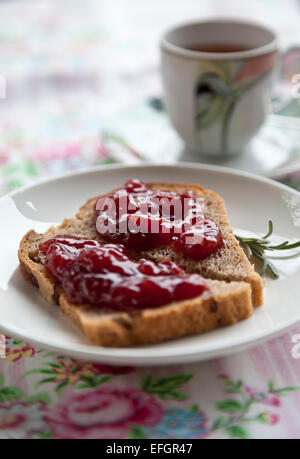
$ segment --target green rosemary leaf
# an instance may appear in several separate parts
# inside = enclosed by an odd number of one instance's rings
[[[238,239],[243,242],[247,244],[250,243],[255,243],[260,242],[260,239],[256,238],[248,238],[237,236],[237,240]]]
[[[272,235],[274,231],[274,227],[272,219],[271,221],[270,219],[268,223],[269,225],[269,229],[268,233],[261,239],[267,239]]]
[[[270,246],[265,250],[289,250],[300,247],[300,241],[290,244],[289,241],[285,241],[287,242],[283,244],[278,246]]]
[[[268,262],[268,266],[267,268],[275,278],[279,278],[279,273],[278,271],[273,264],[269,261]]]
[[[289,241],[286,241],[277,245],[272,246],[270,245],[266,247],[266,250],[271,250],[269,251],[276,250],[280,250],[287,246],[289,243]]]
[[[264,261],[264,257],[265,258],[263,254],[255,248],[253,247],[251,248],[252,250],[253,255],[254,255],[259,259],[262,261]]]
[[[273,252],[274,251],[283,251],[295,249],[300,247],[300,241],[293,243],[286,241],[276,245],[272,245],[271,241],[268,238],[273,234],[274,230],[274,225],[271,219],[268,224],[269,226],[267,234],[263,238],[257,237],[246,237],[236,236],[241,246],[244,250],[248,258],[255,257],[263,263],[261,273],[262,276],[268,272],[275,278],[279,278],[279,273],[276,268],[268,258],[266,254],[267,251]]]
[[[260,274],[262,277],[265,274],[268,268],[268,261],[265,257],[263,260],[263,264]]]
[[[242,244],[243,248],[246,253],[247,257],[249,258],[253,255],[252,250],[250,246],[246,244]]]

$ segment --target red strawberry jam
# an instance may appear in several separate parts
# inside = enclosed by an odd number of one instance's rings
[[[61,283],[70,302],[77,304],[88,304],[98,307],[127,311],[135,309],[153,308],[171,303],[189,299],[203,294],[208,288],[204,279],[199,274],[188,274],[176,264],[170,261],[166,261],[156,264],[150,261],[143,259],[135,261],[128,256],[124,246],[115,244],[102,245],[99,241],[63,235],[49,240],[42,244],[39,249],[40,257],[46,268],[56,280]]]
[[[96,227],[99,234],[108,241],[121,244],[127,248],[142,251],[169,245],[176,251],[196,260],[203,260],[224,246],[221,230],[215,222],[204,215],[204,201],[196,198],[193,192],[189,191],[181,193],[159,190],[151,190],[141,181],[134,179],[127,182],[122,189],[118,189],[114,194],[99,198],[95,206],[96,220]]]

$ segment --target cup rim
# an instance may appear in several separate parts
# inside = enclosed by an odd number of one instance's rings
[[[256,57],[271,53],[272,52],[278,51],[278,41],[275,31],[261,23],[252,21],[241,20],[232,18],[211,18],[209,19],[180,23],[166,30],[161,39],[160,45],[162,50],[182,57],[195,59],[196,60],[200,59],[219,60],[231,60]],[[167,38],[169,34],[178,30],[179,29],[204,24],[218,24],[218,23],[239,25],[243,25],[261,29],[270,34],[273,38],[265,45],[249,49],[249,50],[233,52],[220,52],[216,53],[210,52],[191,50],[171,43]]]

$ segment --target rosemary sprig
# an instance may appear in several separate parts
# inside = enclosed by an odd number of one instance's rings
[[[268,272],[275,278],[279,278],[279,273],[275,267],[268,258],[266,254],[267,251],[281,251],[294,249],[300,247],[300,241],[293,243],[288,242],[290,241],[285,241],[277,245],[273,245],[269,238],[274,232],[274,226],[272,221],[270,219],[268,231],[266,235],[260,238],[250,237],[243,237],[236,235],[236,237],[244,250],[248,258],[253,256],[259,259],[263,264],[262,270],[260,274],[263,275]]]

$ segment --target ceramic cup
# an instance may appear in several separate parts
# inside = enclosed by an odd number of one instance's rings
[[[270,106],[270,90],[272,79],[272,74],[278,55],[275,33],[261,25],[231,20],[209,20],[203,22],[181,25],[166,32],[161,40],[161,58],[165,105],[175,129],[186,143],[187,147],[204,155],[223,156],[240,153],[256,133],[263,123]],[[243,51],[219,52],[196,51],[187,48],[196,46],[205,48],[216,43]]]

